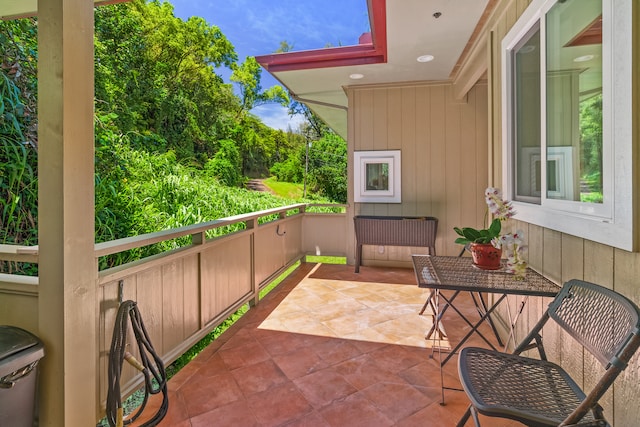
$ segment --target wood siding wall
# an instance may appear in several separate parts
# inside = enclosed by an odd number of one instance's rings
[[[640,304],[640,253],[632,253],[548,229],[518,221],[511,223],[513,229],[519,228],[524,231],[528,241],[528,260],[531,266],[558,284],[574,278],[590,281],[616,290]],[[488,92],[490,107],[489,127],[490,143],[490,181],[499,185],[502,179],[501,161],[502,155],[501,122],[502,101],[501,92],[501,41],[529,4],[531,0],[510,0],[501,2],[485,28],[488,35]],[[603,403],[608,419],[616,426],[635,426],[640,418],[640,408],[637,403],[640,399],[640,358],[636,357],[634,363],[621,375]],[[603,370],[594,359],[568,337],[552,329],[547,329],[544,336],[550,359],[560,363],[586,388],[591,388]],[[520,339],[532,327],[548,304],[548,299],[529,299],[517,327]],[[639,9],[635,3],[634,18],[634,52],[638,53],[640,46],[638,34],[639,18]],[[521,302],[520,298],[510,297],[508,308],[513,314]],[[638,118],[638,95],[634,102],[634,117]],[[638,59],[640,55],[636,55],[634,68],[638,78]],[[504,319],[508,318],[506,305],[501,312]],[[634,144],[638,143],[637,125],[634,134]],[[638,80],[631,89],[638,93]]]
[[[487,85],[482,83],[477,84],[460,100],[455,100],[453,86],[449,83],[424,84],[404,86],[370,87],[349,89],[349,154],[353,160],[353,151],[370,150],[401,150],[402,204],[353,203],[353,189],[348,190],[353,215],[411,216],[433,216],[439,219],[435,253],[443,255],[457,254],[462,247],[455,244],[453,226],[481,226],[486,209],[483,194],[488,182],[487,156],[488,136],[487,132],[488,114]],[[425,248],[397,247],[376,247],[364,245],[363,250],[363,265],[390,265],[410,266],[410,253],[427,253]],[[353,177],[353,162],[350,161],[349,177]],[[354,240],[353,227],[350,223],[350,241]]]

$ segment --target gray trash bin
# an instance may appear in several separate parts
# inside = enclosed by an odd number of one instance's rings
[[[42,343],[38,338],[29,332],[16,327],[0,325],[0,426],[23,427],[33,427],[36,416],[36,391],[37,367],[39,360],[45,355]]]

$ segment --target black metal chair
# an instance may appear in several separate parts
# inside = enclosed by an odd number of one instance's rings
[[[503,353],[475,347],[466,347],[460,352],[458,369],[462,385],[472,404],[458,423],[458,427],[462,427],[471,415],[479,427],[478,413],[491,417],[506,418],[516,420],[528,426],[608,426],[598,402],[626,366],[640,345],[640,308],[629,299],[612,290],[590,283],[578,280],[571,280],[565,284],[535,327],[511,354]],[[601,363],[606,370],[594,388],[587,395],[562,367],[547,361],[540,332],[549,319],[553,319],[560,327],[581,344]],[[541,360],[520,356],[521,352],[537,347]]]

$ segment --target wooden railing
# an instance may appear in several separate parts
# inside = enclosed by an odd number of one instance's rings
[[[99,320],[95,338],[99,341],[98,368],[98,396],[101,409],[106,399],[108,356],[117,309],[121,300],[136,301],[154,347],[166,363],[170,363],[217,326],[245,303],[258,304],[260,290],[287,268],[308,254],[346,255],[346,213],[314,213],[310,211],[319,205],[295,204],[278,208],[234,216],[185,227],[95,244],[96,267],[100,258],[157,243],[190,236],[191,243],[173,250],[97,272],[98,297],[96,303]],[[0,273],[0,324],[12,324],[38,333],[38,282],[36,278]],[[38,263],[37,247],[4,246],[0,247],[0,260]],[[128,393],[141,385],[141,378],[126,365],[123,369],[122,393]],[[242,223],[241,230],[207,239],[208,231]]]

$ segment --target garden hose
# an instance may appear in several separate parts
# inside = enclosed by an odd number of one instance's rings
[[[162,361],[153,348],[149,338],[136,303],[132,301],[125,301],[120,304],[116,319],[109,356],[108,377],[108,390],[106,406],[106,417],[110,427],[120,427],[134,422],[143,412],[147,403],[149,396],[161,392],[163,393],[163,401],[155,415],[140,427],[148,427],[157,425],[166,415],[168,408],[168,396],[166,372]],[[145,380],[145,390],[143,402],[132,416],[124,420],[120,386],[122,367],[125,360],[143,373]],[[127,340],[127,317],[129,317],[138,347],[141,360],[139,363],[126,349]]]

